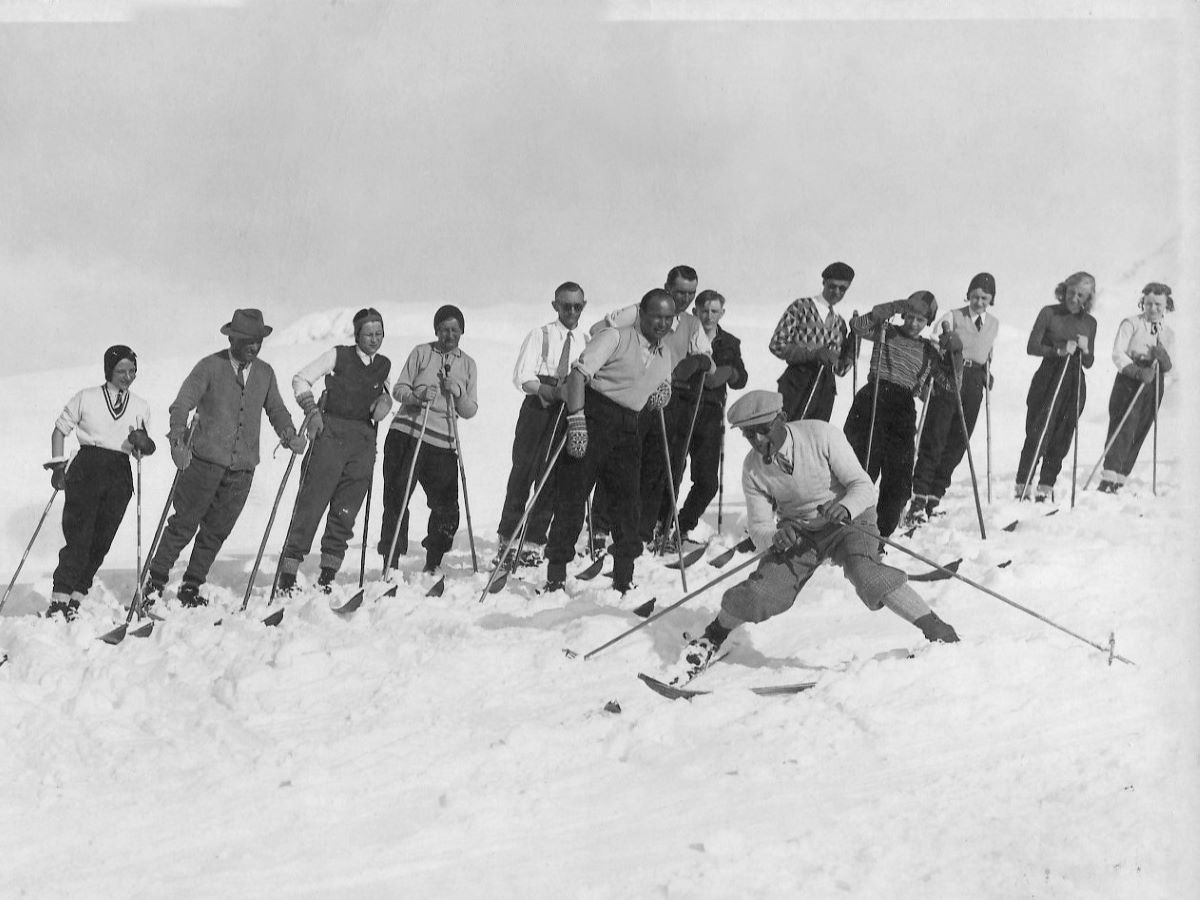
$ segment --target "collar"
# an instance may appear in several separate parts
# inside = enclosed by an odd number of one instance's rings
[[[834,307],[819,293],[810,298],[816,307],[818,312],[822,313],[822,318],[828,318],[829,314],[834,312]]]
[[[651,343],[645,336],[639,326],[634,326],[634,333],[641,347],[651,353],[661,355],[662,351],[662,343]]]
[[[253,364],[252,361],[244,364],[238,362],[232,355],[232,349],[226,351],[228,360],[235,372],[239,370],[239,367],[244,367],[240,370],[244,373],[247,373]]]
[[[373,360],[375,354],[368,354],[363,351],[356,345],[354,345],[354,350],[358,357],[364,364],[369,366]]]

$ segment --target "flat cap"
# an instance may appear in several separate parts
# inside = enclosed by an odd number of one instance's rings
[[[855,275],[854,269],[844,262],[837,261],[830,264],[822,271],[821,276],[824,279],[835,279],[839,280],[852,281]]]
[[[759,390],[752,390],[747,392],[730,406],[727,415],[729,423],[735,428],[747,428],[770,423],[783,409],[783,396],[778,392]]]

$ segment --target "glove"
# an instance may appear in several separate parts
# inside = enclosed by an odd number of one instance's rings
[[[441,389],[456,400],[462,396],[464,389],[462,384],[456,379],[449,377],[443,377],[441,380]]]
[[[149,436],[144,426],[137,429],[131,429],[128,436],[128,440],[135,456],[140,458],[151,455],[155,452],[156,448],[155,442]]]
[[[814,356],[815,360],[820,363],[831,368],[835,367],[839,361],[839,352],[831,348],[826,346],[815,351]]]
[[[319,409],[314,408],[310,414],[306,415],[304,427],[308,440],[314,440],[321,434],[324,428],[323,415]]]
[[[51,485],[56,490],[62,490],[65,488],[67,468],[67,459],[54,459],[45,463],[43,468],[51,471]]]
[[[663,381],[648,398],[646,402],[645,407],[650,410],[659,410],[664,408],[668,403],[671,397],[671,386],[669,381]]]
[[[393,402],[391,396],[386,393],[381,393],[372,404],[370,410],[371,420],[376,423],[380,422],[388,416],[393,406]]]
[[[297,455],[303,454],[307,446],[307,441],[303,433],[297,433],[294,428],[288,427],[280,436],[281,442],[292,452]]]
[[[1166,349],[1161,345],[1156,345],[1150,349],[1150,357],[1159,363],[1159,368],[1164,374],[1170,371],[1172,367],[1172,361]]]
[[[413,406],[417,406],[424,405],[432,401],[436,397],[437,389],[434,385],[421,385],[414,386],[407,399],[404,405]]]
[[[839,502],[835,501],[830,501],[818,507],[818,511],[825,517],[829,523],[841,525],[851,521],[851,516],[847,508]]]
[[[585,457],[588,445],[588,437],[585,412],[580,411],[575,413],[569,413],[567,417],[566,450],[571,457],[578,459]]]

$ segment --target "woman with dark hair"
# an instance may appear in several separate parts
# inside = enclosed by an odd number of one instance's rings
[[[1052,498],[1053,488],[1086,401],[1086,381],[1083,370],[1093,365],[1097,322],[1090,312],[1095,298],[1095,278],[1082,270],[1071,275],[1055,287],[1057,303],[1040,309],[1027,342],[1027,355],[1043,357],[1027,392],[1026,437],[1021,451],[1016,476],[1015,497],[1026,500],[1028,485],[1041,462],[1035,498],[1040,503]]]
[[[152,455],[156,446],[148,434],[149,404],[128,390],[137,375],[137,357],[128,346],[116,345],[106,349],[103,359],[105,384],[81,390],[66,403],[51,434],[52,458],[44,467],[50,470],[52,487],[66,491],[62,527],[66,543],[59,555],[59,563],[53,574],[52,597],[46,616],[60,616],[69,622],[76,618],[81,600],[87,594],[117,532],[134,491],[129,456]],[[81,448],[70,465],[64,452],[65,438],[75,430]]]
[[[1112,359],[1118,370],[1109,400],[1109,423],[1106,440],[1107,449],[1101,474],[1100,491],[1115,494],[1124,484],[1136,460],[1143,442],[1154,420],[1163,392],[1164,376],[1172,367],[1171,355],[1174,351],[1174,333],[1164,322],[1166,313],[1175,311],[1170,286],[1152,282],[1145,286],[1138,304],[1141,314],[1123,320],[1118,329],[1113,348]]]

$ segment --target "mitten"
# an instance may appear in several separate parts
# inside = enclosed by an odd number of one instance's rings
[[[720,365],[712,372],[706,375],[704,379],[704,384],[706,388],[713,389],[718,388],[726,384],[733,375],[734,371],[733,367],[728,365]]]
[[[815,351],[814,356],[815,360],[823,365],[831,368],[837,365],[839,361],[839,352],[831,348],[826,346]]]
[[[586,419],[584,411],[569,413],[567,417],[566,450],[569,455],[577,459],[585,457],[588,445],[588,437]]]
[[[380,422],[388,416],[393,406],[393,402],[391,396],[386,393],[381,393],[372,404],[370,410],[371,420],[376,423]]]
[[[881,323],[886,321],[896,314],[903,311],[906,303],[905,299],[878,304],[873,307],[870,314],[873,320],[877,323]]]
[[[187,469],[192,459],[191,451],[186,441],[181,434],[176,439],[174,431],[170,439],[170,449],[172,460],[177,469],[181,471]]]
[[[1151,358],[1159,363],[1160,370],[1164,373],[1169,372],[1172,367],[1172,362],[1168,352],[1162,345],[1155,345],[1150,352]]]
[[[442,389],[452,397],[456,399],[460,398],[463,393],[463,385],[457,379],[450,377],[444,377],[442,380]]]
[[[155,442],[149,436],[144,426],[137,429],[131,429],[128,436],[128,440],[135,456],[142,457],[151,455],[155,452],[156,448]]]
[[[324,429],[323,417],[311,392],[306,391],[298,396],[297,400],[305,416],[305,429],[309,439],[315,439]]]
[[[303,454],[307,446],[307,441],[303,433],[297,433],[294,428],[289,426],[280,435],[281,442],[294,454]]]
[[[785,360],[788,364],[795,365],[802,365],[813,361],[815,357],[815,351],[807,346],[800,344],[793,344],[788,347],[785,353]]]
[[[56,490],[63,490],[65,487],[67,467],[67,459],[54,459],[45,463],[43,468],[51,471],[51,485]]]
[[[671,386],[669,381],[664,380],[647,399],[646,404],[646,408],[653,411],[663,409],[668,403],[671,397]]]
[[[1085,354],[1089,352],[1089,339],[1087,335],[1079,335],[1076,340],[1078,348]]]
[[[954,331],[944,331],[938,335],[938,340],[939,346],[943,353],[955,353],[961,351],[963,346],[961,338]]]
[[[1143,383],[1143,384],[1150,385],[1154,383],[1155,379],[1155,373],[1153,367],[1138,367],[1138,376]]]

